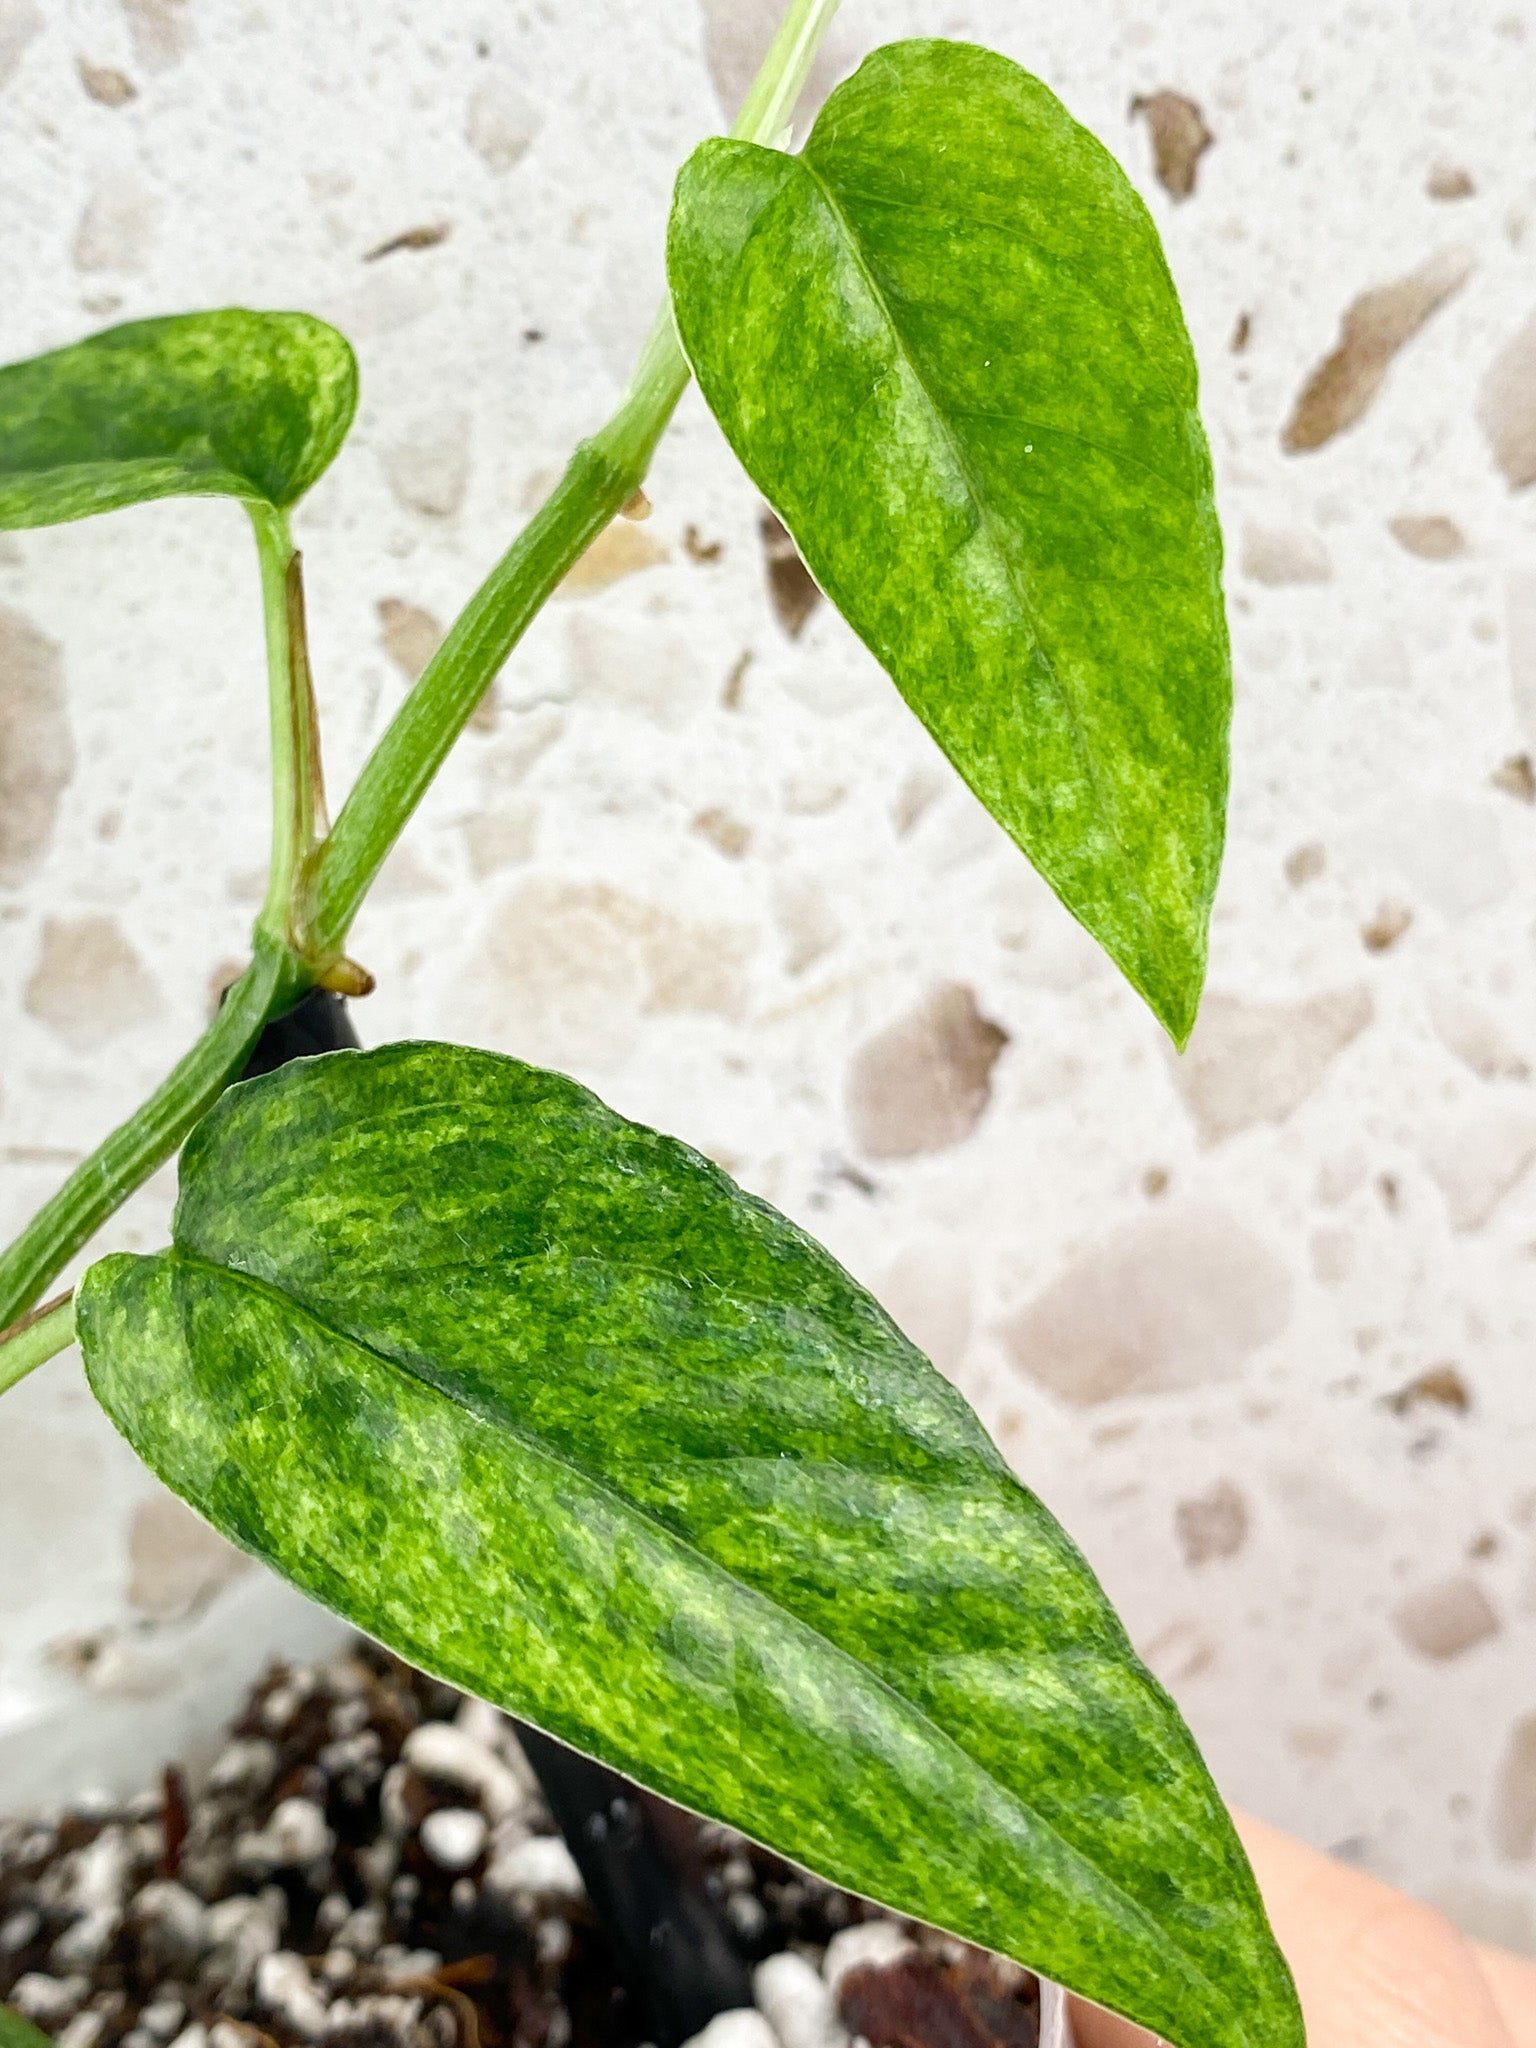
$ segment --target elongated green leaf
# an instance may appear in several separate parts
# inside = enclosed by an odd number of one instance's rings
[[[1140,1664],[1082,1558],[1040,1504],[1015,1481],[967,1406],[824,1251],[686,1147],[622,1120],[573,1082],[490,1053],[408,1044],[303,1063],[231,1091],[188,1141],[172,1250],[102,1260],[82,1284],[78,1326],[92,1388],[152,1469],[228,1536],[396,1650],[690,1806],[720,1817],[844,1885],[1014,1956],[1194,2048],[1289,2048],[1301,2039],[1294,1998],[1237,1841],[1175,1708]]]
[[[1042,84],[1004,58],[971,45],[919,40],[882,49],[828,99],[801,157],[720,139],[698,148],[678,179],[668,261],[679,334],[703,392],[743,464],[790,530],[807,564],[975,791],[1182,1043],[1195,1017],[1223,838],[1230,680],[1209,457],[1197,414],[1194,360],[1153,224],[1117,165]]]
[[[165,496],[218,494],[287,508],[305,493],[333,459],[350,427],[357,400],[357,369],[349,344],[334,329],[307,314],[229,309],[127,323],[55,352],[0,368],[0,528],[14,529],[59,523]]]

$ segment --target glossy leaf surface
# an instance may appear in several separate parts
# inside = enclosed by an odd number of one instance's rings
[[[102,1260],[83,1282],[78,1325],[92,1388],[150,1467],[229,1537],[406,1657],[848,1886],[1027,1962],[1194,2048],[1299,2040],[1292,1993],[1236,1839],[1175,1708],[1137,1660],[1087,1566],[1042,1506],[1016,1482],[967,1406],[825,1251],[687,1147],[619,1118],[574,1082],[489,1053],[410,1044],[302,1063],[232,1090],[188,1141],[172,1250]]]
[[[0,529],[54,524],[173,494],[226,495],[278,507],[293,505],[328,466],[348,432],[357,402],[357,370],[350,346],[336,330],[307,314],[231,309],[130,322],[48,354],[0,368]]]
[[[1041,83],[1004,58],[968,44],[920,40],[878,50],[827,102],[800,157],[725,139],[705,142],[682,169],[672,217],[668,263],[679,333],[704,395],[745,467],[792,534],[807,564],[967,781],[1182,1043],[1196,1013],[1224,831],[1231,679],[1220,580],[1221,547],[1190,346],[1153,222],[1116,163]]]

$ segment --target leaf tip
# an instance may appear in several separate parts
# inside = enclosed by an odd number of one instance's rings
[[[1196,1022],[1204,984],[1204,965],[1203,960],[1183,987],[1176,991],[1172,999],[1152,1002],[1154,1013],[1167,1031],[1177,1052],[1182,1055],[1186,1050]]]

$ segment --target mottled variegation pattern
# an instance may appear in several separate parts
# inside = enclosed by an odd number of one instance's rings
[[[1007,59],[971,45],[920,40],[881,49],[829,99],[800,158],[731,141],[706,142],[681,172],[668,259],[680,334],[703,391],[736,452],[791,531],[809,567],[977,793],[1182,1043],[1195,1017],[1223,836],[1231,676],[1220,582],[1221,547],[1191,349],[1153,222],[1117,165],[1042,84]]]
[[[1226,1816],[1174,1707],[1137,1660],[1084,1561],[1040,1504],[1014,1480],[968,1407],[825,1252],[689,1148],[622,1119],[566,1078],[462,1047],[405,1045],[301,1064],[230,1092],[188,1142],[172,1251],[100,1262],[82,1288],[80,1326],[90,1380],[109,1414],[157,1473],[230,1537],[406,1656],[859,1891],[1035,1965],[1191,2048],[1299,2041],[1292,1989]]]
[[[68,347],[0,369],[0,530],[51,525],[153,499],[179,495],[226,495],[283,508],[296,502],[328,466],[347,434],[357,403],[357,370],[350,346],[333,328],[306,314],[229,309],[129,322]]]

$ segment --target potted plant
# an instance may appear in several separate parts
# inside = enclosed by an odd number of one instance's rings
[[[1113,160],[1034,77],[978,46],[925,39],[880,48],[830,97],[798,154],[778,146],[836,0],[794,0],[730,137],[701,144],[679,172],[667,241],[668,294],[618,412],[586,442],[459,616],[329,821],[291,510],[341,450],[357,399],[354,358],[337,331],[301,313],[222,311],[135,322],[0,372],[0,527],[46,525],[173,494],[234,496],[249,511],[260,566],[270,681],[273,835],[249,964],[197,1045],[0,1255],[0,1389],[77,1338],[96,1399],[153,1472],[225,1535],[412,1664],[853,1893],[1035,1970],[1189,2048],[1300,2041],[1300,2011],[1241,1849],[1190,1737],[1067,1536],[1013,1475],[961,1398],[823,1249],[689,1148],[624,1119],[562,1075],[457,1045],[414,1043],[252,1061],[280,1020],[370,987],[346,946],[356,912],[452,745],[544,602],[613,518],[639,509],[650,459],[690,376],[809,569],[979,798],[1182,1045],[1196,1015],[1223,835],[1230,683],[1216,519],[1190,346],[1153,225]],[[169,1248],[99,1260],[72,1294],[38,1304],[61,1269],[146,1175],[180,1149],[180,1198]]]

